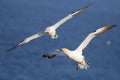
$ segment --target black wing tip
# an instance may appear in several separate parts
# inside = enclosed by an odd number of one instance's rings
[[[6,50],[6,52],[9,52],[13,50],[14,49],[9,48],[11,49]]]
[[[106,29],[109,29],[107,30],[112,29],[117,26],[114,24],[109,25],[106,26],[105,25]]]
[[[118,26],[116,24],[112,24],[108,26],[114,27]]]
[[[5,51],[9,52],[19,47],[20,46],[24,45],[26,43],[21,43],[24,41],[21,41],[21,42],[17,44],[11,48]]]
[[[82,8],[87,8],[93,4],[91,3],[90,3],[84,7]]]
[[[113,24],[104,26],[105,28],[105,29],[109,30],[117,26],[115,25],[117,24]],[[96,30],[91,31],[93,32],[96,32],[97,28]]]
[[[9,52],[15,49],[9,49],[7,50],[5,51],[7,52]]]
[[[89,3],[89,4],[80,9],[80,10],[83,9],[83,12],[85,10],[93,4],[91,3]]]
[[[11,48],[5,51],[8,52],[9,52],[13,50],[19,46],[17,45],[16,45]]]
[[[70,14],[73,14],[73,16],[75,16],[80,13],[85,11],[88,7],[92,5],[91,3],[81,8],[76,11],[75,11]],[[77,11],[81,11],[77,13],[76,13]],[[76,14],[74,14],[75,12]]]

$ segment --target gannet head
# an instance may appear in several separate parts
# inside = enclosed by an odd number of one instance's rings
[[[60,48],[62,49],[57,49],[54,51],[62,52],[67,55],[70,53],[70,50],[66,48]]]

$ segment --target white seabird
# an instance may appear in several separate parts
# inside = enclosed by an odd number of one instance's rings
[[[26,38],[16,45],[6,51],[10,51],[14,49],[27,43],[30,42],[30,41],[40,37],[45,34],[47,34],[53,39],[59,38],[58,37],[58,35],[56,33],[56,29],[61,25],[75,16],[81,13],[87,9],[90,5],[88,5],[70,14],[59,21],[55,24],[46,28],[45,31],[37,33],[33,35]]]
[[[100,34],[109,30],[115,27],[117,25],[109,25],[105,26],[94,31],[88,35],[78,47],[74,50],[70,50],[66,48],[63,48],[55,50],[55,51],[59,51],[62,52],[68,57],[74,61],[77,62],[76,69],[80,68],[81,69],[86,69],[90,66],[89,65],[87,61],[83,55],[83,49],[87,47],[87,46],[93,38]],[[43,57],[50,58],[52,58],[56,56],[60,56],[62,54],[44,54]]]

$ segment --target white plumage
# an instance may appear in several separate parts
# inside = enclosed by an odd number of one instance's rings
[[[64,53],[65,55],[66,53],[66,57],[67,56],[74,61],[77,62],[76,69],[81,68],[82,69],[86,69],[90,66],[89,65],[87,61],[83,55],[83,49],[87,47],[87,46],[93,38],[100,34],[109,30],[116,26],[117,25],[107,25],[109,26],[105,26],[96,30],[88,35],[78,47],[74,50],[70,50],[66,48],[63,48],[59,50],[58,49],[55,51],[60,51]],[[53,57],[51,53],[50,55],[52,56],[49,57],[49,54],[46,55],[42,56],[45,57],[53,58],[54,56],[55,58],[55,53]],[[58,55],[57,53],[56,57]]]
[[[56,33],[56,29],[61,25],[72,18],[78,14],[79,14],[86,10],[89,6],[89,5],[86,6],[70,14],[64,18],[59,21],[55,24],[46,28],[45,31],[41,32],[38,33],[28,37],[28,38],[25,39],[21,41],[21,42],[9,49],[6,51],[10,51],[14,49],[27,43],[30,42],[30,41],[40,37],[45,34],[47,34],[53,39],[59,38],[58,37],[58,35]]]

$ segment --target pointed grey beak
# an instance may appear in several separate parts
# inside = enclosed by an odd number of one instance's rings
[[[57,52],[61,52],[61,50],[59,49],[57,49],[53,51]]]

